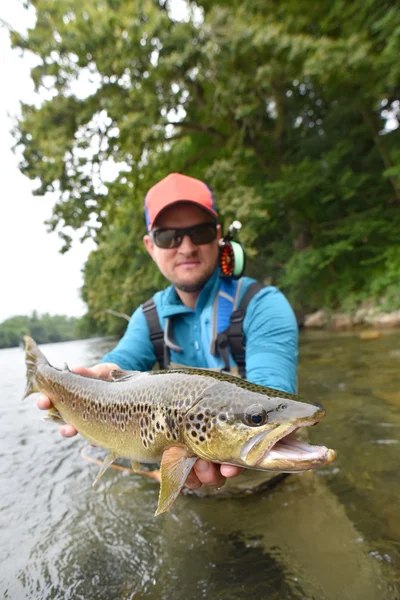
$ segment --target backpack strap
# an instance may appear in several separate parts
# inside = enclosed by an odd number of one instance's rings
[[[246,310],[248,305],[252,299],[264,286],[258,282],[254,282],[247,289],[237,309],[233,311],[230,317],[230,323],[229,327],[217,335],[216,345],[219,353],[224,362],[223,370],[228,372],[230,371],[229,356],[229,349],[233,358],[237,364],[240,376],[244,378],[246,373],[245,362],[245,340],[243,332],[243,322]]]
[[[167,369],[170,361],[169,351],[167,346],[164,341],[164,332],[161,327],[155,302],[153,298],[151,298],[142,305],[142,309],[148,325],[150,333],[150,339],[153,345],[157,361],[161,370]]]

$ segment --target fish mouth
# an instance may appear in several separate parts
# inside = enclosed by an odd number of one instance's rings
[[[253,469],[287,472],[296,472],[312,469],[329,464],[336,458],[336,452],[324,446],[317,446],[298,439],[294,435],[299,428],[315,425],[321,419],[316,419],[300,425],[278,426],[273,432],[265,431],[255,435],[244,445],[240,454],[242,460]]]

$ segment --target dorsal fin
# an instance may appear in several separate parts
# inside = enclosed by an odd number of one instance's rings
[[[125,381],[127,380],[144,374],[144,373],[140,371],[130,370],[123,370],[115,369],[110,372],[109,378],[113,381]]]

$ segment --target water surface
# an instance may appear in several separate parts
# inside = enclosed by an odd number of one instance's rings
[[[44,423],[32,397],[21,404],[25,375],[24,358],[22,349],[0,350],[1,393],[0,398],[0,597],[15,599],[168,599],[180,600],[208,598],[232,600],[246,598],[340,600],[399,600],[400,560],[400,331],[362,342],[356,334],[305,333],[301,335],[300,391],[303,398],[324,403],[329,416],[310,432],[312,441],[337,449],[339,458],[324,470],[292,476],[273,490],[243,499],[180,497],[169,512],[154,519],[159,487],[153,481],[109,469],[94,489],[91,485],[98,467],[83,460],[79,454],[86,442],[80,437],[64,440],[53,424]],[[54,365],[93,365],[113,343],[109,340],[93,340],[44,345],[42,350]]]

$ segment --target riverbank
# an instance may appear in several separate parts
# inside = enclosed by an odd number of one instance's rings
[[[363,307],[351,312],[338,312],[321,309],[311,313],[303,314],[299,320],[299,326],[308,329],[316,329],[334,331],[339,331],[357,329],[363,330],[373,328],[373,329],[400,328],[400,310],[387,312],[381,311],[376,307]]]

